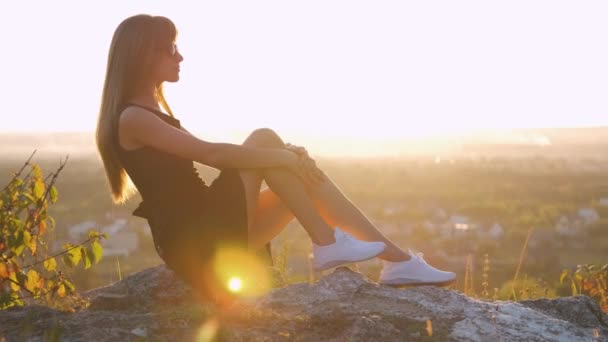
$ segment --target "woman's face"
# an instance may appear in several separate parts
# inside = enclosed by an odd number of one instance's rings
[[[155,70],[155,77],[159,84],[165,81],[170,82],[177,82],[179,79],[180,63],[183,59],[183,57],[179,52],[176,44],[174,43],[164,48],[159,50],[159,55]]]

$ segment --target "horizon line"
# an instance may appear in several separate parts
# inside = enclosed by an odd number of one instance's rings
[[[541,130],[552,129],[589,129],[608,128],[608,123],[604,124],[591,126],[589,125],[583,125],[579,126],[575,125],[563,126],[536,126],[514,127],[503,127],[499,128],[495,127],[475,128],[466,133],[459,133],[456,135],[469,135],[486,131],[509,131],[532,130],[537,129]],[[11,130],[9,131],[0,129],[0,135],[9,134],[59,134],[82,133],[95,133],[95,130],[21,130]],[[225,132],[229,132],[230,134],[247,132],[244,130],[224,130]],[[437,134],[433,134],[430,136],[453,135],[451,134],[439,133]],[[296,135],[303,135],[299,133]]]

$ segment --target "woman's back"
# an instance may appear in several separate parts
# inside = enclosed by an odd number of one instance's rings
[[[131,150],[127,150],[121,146],[118,137],[118,119],[115,131],[115,140],[118,156],[129,176],[144,200],[133,213],[133,215],[149,219],[155,213],[164,215],[183,214],[203,205],[204,195],[208,187],[198,174],[192,161],[165,152],[149,146],[144,146]],[[132,103],[128,103],[123,109],[132,106],[141,107],[154,114],[165,122],[177,128],[181,128],[179,120],[157,110]]]

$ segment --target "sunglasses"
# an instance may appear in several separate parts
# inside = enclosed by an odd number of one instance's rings
[[[166,52],[170,57],[174,57],[179,51],[177,45],[175,44],[170,44],[172,45],[168,48],[162,48],[159,50]]]
[[[178,44],[171,44],[171,46],[168,51],[169,51],[169,55],[172,57],[176,55],[179,51],[177,45]]]

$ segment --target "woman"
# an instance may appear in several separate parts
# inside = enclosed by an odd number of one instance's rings
[[[242,145],[208,142],[190,134],[174,116],[163,95],[163,82],[178,82],[182,57],[176,46],[177,31],[173,23],[164,16],[137,15],[126,19],[116,29],[111,44],[96,133],[97,144],[111,188],[113,201],[122,204],[135,190],[126,184],[130,178],[144,200],[132,214],[148,219],[155,245],[159,254],[170,268],[203,295],[217,299],[227,294],[214,275],[212,261],[219,245],[229,245],[256,250],[263,249],[295,216],[313,241],[313,265],[318,270],[377,257],[384,261],[379,283],[393,285],[424,284],[447,284],[455,279],[454,273],[440,271],[430,266],[419,256],[407,253],[383,236],[365,216],[315,164],[304,148],[284,143],[276,133],[269,129],[256,129]],[[205,184],[195,171],[193,160],[222,171],[210,186]],[[270,189],[260,189],[263,179]]]

